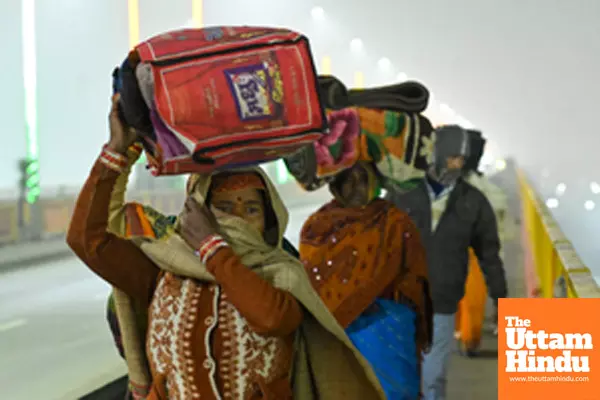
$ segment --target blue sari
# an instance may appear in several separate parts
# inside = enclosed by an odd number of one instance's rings
[[[378,299],[374,302],[378,309],[372,313],[363,313],[345,330],[355,346],[370,363],[374,370],[389,400],[414,400],[419,398],[420,386],[420,375],[417,352],[416,337],[416,313],[406,305],[383,299]]]

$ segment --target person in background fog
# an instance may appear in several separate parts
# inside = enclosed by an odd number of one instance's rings
[[[89,268],[115,287],[115,300],[133,397],[137,399],[160,400],[235,398],[241,400],[278,399],[381,399],[385,398],[375,375],[313,289],[302,265],[280,247],[288,218],[287,212],[273,185],[259,167],[219,173],[192,175],[187,185],[188,196],[183,210],[174,221],[143,205],[130,203],[125,212],[125,226],[117,235],[109,224],[110,205],[117,180],[128,166],[130,152],[139,154],[135,133],[125,128],[118,117],[118,97],[114,97],[110,117],[111,139],[96,162],[78,198],[67,238],[68,244]],[[142,327],[135,313],[138,308],[148,313],[147,321]]]
[[[480,345],[486,308],[487,290],[484,277],[474,252],[470,249],[470,256],[469,271],[465,288],[465,294],[459,305],[456,321],[456,336],[462,354],[470,357],[475,355]],[[483,155],[486,141],[480,132],[475,130],[468,130],[470,141],[470,154],[465,164],[465,180],[478,189],[486,196],[495,212],[501,248],[500,255],[503,260],[506,231],[505,227],[508,216],[508,206],[507,197],[503,190],[496,186],[479,171],[479,165]],[[497,316],[494,316],[495,333],[497,333]]]
[[[432,349],[424,356],[422,392],[425,400],[444,400],[446,396],[447,373],[451,354],[454,347],[455,313],[464,294],[469,262],[469,248],[473,249],[485,276],[490,296],[496,305],[499,298],[506,297],[507,289],[505,274],[500,254],[500,245],[495,215],[490,203],[482,193],[463,179],[464,166],[469,154],[469,141],[467,132],[459,126],[451,125],[436,129],[432,163],[426,175],[417,187],[403,194],[391,187],[386,197],[409,214],[418,228],[426,250],[434,313],[434,328]]]

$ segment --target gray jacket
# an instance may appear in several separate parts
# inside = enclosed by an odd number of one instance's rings
[[[442,215],[435,231],[432,233],[431,212],[431,202],[426,181],[423,178],[413,190],[402,193],[393,189],[388,190],[387,199],[409,214],[419,230],[427,254],[429,278],[433,302],[434,312],[442,314],[452,314],[456,312],[459,301],[463,298],[469,262],[469,247],[473,248],[485,277],[490,297],[495,300],[507,296],[507,285],[503,264],[499,255],[500,245],[494,211],[486,198],[480,191],[460,178],[449,196],[446,209]]]

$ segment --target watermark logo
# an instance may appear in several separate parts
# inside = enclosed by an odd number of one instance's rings
[[[567,372],[590,373],[589,356],[573,356],[572,350],[593,350],[592,337],[591,333],[565,333],[548,333],[544,330],[534,330],[530,319],[523,319],[518,316],[505,316],[506,345],[509,349],[505,351],[506,361],[505,371],[510,373],[521,372]],[[544,351],[551,350],[562,350],[561,356],[540,356],[538,350]]]
[[[498,369],[499,399],[515,400],[536,398],[557,399],[568,398],[595,399],[599,392],[593,388],[600,386],[600,355],[594,340],[600,340],[600,299],[502,299],[499,304]]]

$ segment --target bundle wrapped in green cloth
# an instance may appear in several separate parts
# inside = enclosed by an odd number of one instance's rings
[[[420,113],[427,107],[429,95],[427,89],[416,81],[383,87],[363,90],[349,90],[335,77],[318,77],[322,100],[325,104],[330,122],[330,128],[333,134],[340,120],[335,118],[338,114],[355,115],[355,119],[345,118],[345,132],[337,135],[330,134],[285,159],[289,171],[305,190],[315,190],[331,182],[334,176],[353,165],[358,161],[366,161],[374,163],[382,174],[396,185],[405,186],[403,182],[423,176],[429,164],[433,147],[433,127],[430,121]],[[331,143],[332,138],[337,138],[337,142]],[[355,136],[353,130],[359,132]],[[353,128],[352,123],[358,124]]]

